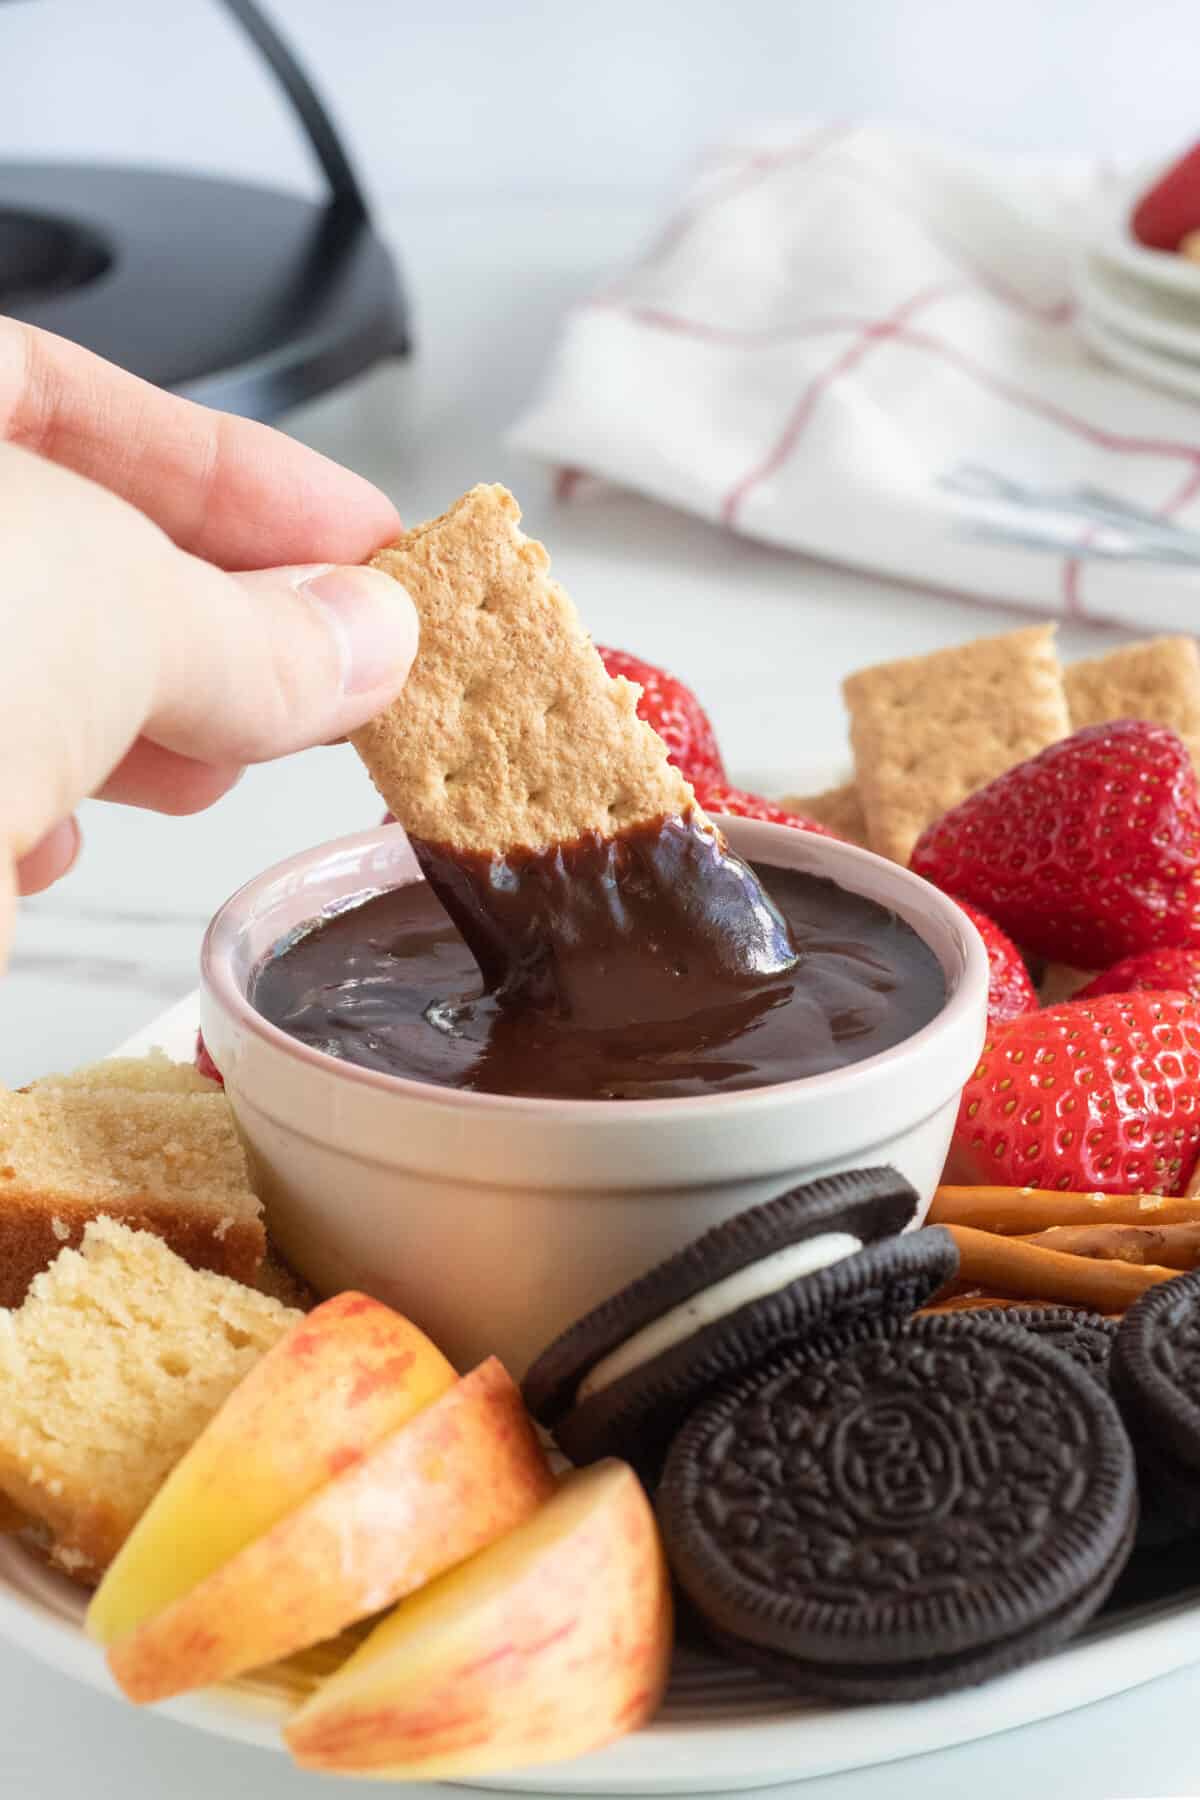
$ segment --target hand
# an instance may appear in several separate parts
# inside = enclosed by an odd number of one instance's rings
[[[92,795],[181,815],[208,806],[236,781],[244,765],[341,736],[389,703],[404,682],[417,644],[416,614],[403,590],[387,576],[354,566],[399,531],[391,502],[369,484],[279,433],[169,396],[64,341],[0,318],[0,516],[4,521],[0,577],[0,967],[7,947],[15,893],[37,892],[71,867],[79,845],[76,804]]]

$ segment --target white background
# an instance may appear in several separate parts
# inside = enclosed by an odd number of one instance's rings
[[[669,183],[700,145],[749,120],[814,116],[890,118],[935,127],[993,147],[1091,149],[1111,156],[1158,154],[1200,134],[1196,73],[1200,30],[1194,0],[274,0],[273,14],[319,77],[377,193],[498,193],[645,191]],[[278,179],[306,176],[290,122],[213,0],[0,0],[0,150],[148,157]]]
[[[421,355],[289,420],[289,428],[379,480],[412,518],[438,508],[474,479],[504,478],[518,491],[597,636],[677,665],[708,701],[734,773],[779,788],[834,772],[847,754],[837,681],[853,666],[1006,628],[1017,612],[910,592],[769,551],[623,494],[556,509],[543,476],[503,449],[503,432],[527,397],[559,315],[648,230],[666,192],[701,146],[745,122],[773,116],[881,116],[913,121],[996,147],[1095,150],[1119,159],[1164,154],[1200,132],[1196,0],[706,0],[467,4],[462,0],[283,0],[275,8],[338,111],[404,261],[416,308]],[[0,1079],[10,1082],[102,1052],[192,986],[202,923],[231,887],[300,845],[366,824],[378,807],[350,751],[322,751],[252,775],[208,817],[174,822],[96,805],[85,809],[85,857],[65,884],[23,907],[12,967],[0,994]],[[214,6],[191,0],[0,0],[0,159],[8,152],[165,160],[302,185],[312,178],[288,116]],[[354,1790],[290,1773],[285,1762],[144,1719],[50,1675],[0,1644],[0,1794],[38,1800],[197,1800],[217,1793],[271,1800]],[[1099,1708],[913,1763],[812,1783],[803,1800],[877,1800],[897,1794],[1035,1800],[1200,1793],[1196,1675],[1187,1671]],[[1063,633],[1067,654],[1104,647],[1113,636],[1079,626]]]

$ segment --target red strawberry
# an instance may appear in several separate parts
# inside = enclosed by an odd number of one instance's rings
[[[1007,772],[968,797],[923,833],[912,854],[911,868],[957,898],[980,906],[1027,951],[1080,968],[1104,968],[1119,958],[1153,949],[1200,942],[1200,808],[1190,757],[1176,733],[1144,722],[1128,720],[1083,729]]]
[[[739,789],[722,780],[695,784],[696,799],[707,814],[722,813],[781,824],[831,837],[837,835],[816,821],[790,811],[763,797]]]
[[[638,715],[654,729],[666,744],[670,759],[692,783],[725,780],[725,770],[712,726],[695,695],[683,683],[663,670],[628,653],[598,646],[599,653],[610,676],[622,676],[640,685],[643,690],[637,706]]]
[[[1143,245],[1160,250],[1177,251],[1186,235],[1200,227],[1200,142],[1185,153],[1141,199],[1134,210],[1131,222],[1133,234]]]
[[[223,1078],[207,1050],[203,1037],[202,1032],[197,1031],[194,1059],[194,1065],[198,1072],[224,1086]]]
[[[986,914],[967,903],[958,901],[960,908],[970,918],[982,937],[989,960],[988,1018],[991,1025],[997,1025],[1038,1009],[1039,1000],[1023,958],[1017,947]]]
[[[964,1088],[946,1176],[949,1181],[1120,1193],[1182,1191],[1200,1151],[1200,1006],[1181,993],[1111,995],[1089,1002],[1070,1001],[990,1030],[979,1064]]]
[[[1180,948],[1146,953],[1126,958],[1101,973],[1072,996],[1076,1000],[1092,999],[1104,995],[1121,992],[1173,990],[1186,993],[1194,1000],[1200,1001],[1200,949]]]

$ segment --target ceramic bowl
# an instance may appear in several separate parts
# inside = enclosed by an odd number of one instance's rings
[[[385,887],[421,879],[403,832],[392,824],[311,849],[263,873],[228,900],[210,926],[203,952],[202,1029],[261,1173],[272,1234],[295,1267],[323,1294],[351,1286],[372,1293],[416,1319],[462,1369],[496,1352],[518,1376],[557,1331],[657,1261],[743,1209],[819,1174],[856,1166],[892,1163],[919,1191],[922,1217],[943,1167],[961,1088],[978,1058],[985,1031],[988,963],[980,936],[951,900],[911,873],[853,845],[757,820],[721,819],[730,842],[747,859],[823,875],[896,911],[932,948],[946,976],[947,1001],[932,1021],[896,1047],[840,1070],[758,1089],[702,1097],[618,1102],[496,1096],[441,1088],[357,1068],[294,1041],[254,1011],[246,996],[255,966],[298,925]]]

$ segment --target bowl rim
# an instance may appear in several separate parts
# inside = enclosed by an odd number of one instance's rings
[[[963,965],[956,986],[931,1020],[898,1044],[843,1067],[787,1081],[717,1093],[631,1100],[578,1099],[486,1093],[436,1084],[367,1068],[329,1055],[290,1036],[255,1009],[234,974],[232,950],[247,907],[264,886],[301,873],[327,857],[377,848],[404,828],[390,822],[315,845],[267,867],[234,891],[213,915],[203,938],[200,961],[202,989],[221,1010],[271,1052],[328,1078],[399,1100],[483,1114],[616,1126],[659,1116],[682,1120],[689,1114],[761,1110],[804,1099],[852,1099],[855,1086],[867,1088],[889,1067],[935,1049],[936,1040],[970,1030],[975,1015],[986,1007],[990,966],[983,940],[970,918],[953,899],[910,870],[844,840],[771,822],[714,813],[710,815],[741,855],[784,868],[807,867],[789,857],[776,860],[769,852],[773,845],[796,851],[801,837],[817,863],[828,854],[835,864],[828,877],[862,893],[848,873],[855,869],[877,870],[939,911],[946,928],[959,930]],[[944,966],[943,958],[912,919],[904,919]]]

